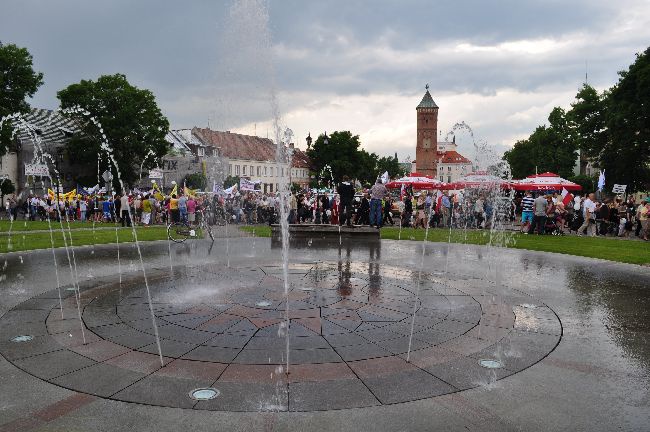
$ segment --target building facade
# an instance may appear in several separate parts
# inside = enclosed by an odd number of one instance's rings
[[[416,164],[417,172],[424,175],[428,175],[435,177],[437,173],[437,140],[438,132],[437,125],[439,108],[432,98],[427,85],[425,94],[420,103],[416,108],[417,118]]]
[[[457,146],[455,141],[449,142],[438,141],[437,164],[437,172],[435,177],[442,182],[450,183],[458,181],[460,178],[473,172],[473,167],[472,162],[457,151]]]
[[[413,171],[423,175],[428,175],[442,182],[450,183],[458,181],[461,177],[472,172],[472,165],[471,161],[459,153],[455,140],[450,142],[444,141],[438,141],[438,130],[437,125],[439,108],[432,98],[427,85],[425,94],[416,109],[417,125],[416,159],[413,163]]]
[[[292,166],[288,173],[276,161],[276,146],[270,139],[228,132],[216,131],[205,128],[193,128],[192,133],[207,146],[217,147],[222,155],[227,159],[226,176],[243,177],[261,184],[261,190],[265,193],[272,193],[278,190],[281,178],[288,175],[290,182],[305,187],[309,185],[310,175],[309,168],[310,164],[307,155],[290,143],[290,149],[293,153]]]

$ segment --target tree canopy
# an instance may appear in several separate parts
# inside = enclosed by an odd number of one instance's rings
[[[140,164],[144,161],[144,168],[152,168],[156,163],[156,159],[166,154],[168,147],[165,137],[169,129],[169,122],[160,110],[151,91],[137,88],[129,83],[124,74],[100,76],[97,81],[85,80],[71,85],[57,93],[62,108],[81,107],[90,112],[101,125],[112,149],[124,183],[131,186],[138,178]],[[79,164],[92,164],[96,166],[99,157],[107,169],[106,160],[100,149],[101,141],[97,127],[90,122],[85,122],[83,134],[75,135],[67,144],[66,150],[71,162]],[[111,167],[116,179],[118,173]],[[155,155],[147,157],[150,151]]]
[[[25,113],[29,111],[29,106],[26,100],[27,97],[32,97],[43,83],[43,74],[35,72],[33,68],[33,60],[31,55],[26,48],[21,48],[13,44],[3,44],[0,40],[0,118],[10,114],[20,112]],[[4,127],[0,133],[0,156],[5,154],[10,143],[11,131],[9,127]]]
[[[565,177],[571,177],[576,158],[575,153],[577,148],[599,168],[606,171],[606,190],[615,184],[625,184],[629,192],[650,190],[650,47],[642,53],[637,54],[635,62],[625,71],[619,72],[619,82],[611,88],[600,93],[588,84],[583,85],[577,93],[569,111],[565,112],[559,108],[555,108],[549,117],[549,125],[538,127],[529,138],[517,142],[512,149],[504,153],[504,159],[509,162],[514,177],[524,177],[535,172],[553,171]]]
[[[359,180],[362,184],[373,183],[378,176],[388,171],[390,176],[396,176],[403,174],[396,156],[379,157],[376,153],[369,153],[361,147],[361,143],[358,135],[354,135],[349,131],[335,131],[328,136],[321,134],[307,152],[311,160],[313,171],[317,174],[321,173],[325,166],[330,166],[335,184],[339,182],[345,174],[353,179]],[[330,181],[328,171],[322,182]]]
[[[555,107],[549,116],[549,125],[539,126],[527,139],[516,142],[514,147],[504,154],[504,159],[509,163],[514,178],[523,178],[531,174],[549,171],[554,172],[564,177],[572,176],[578,154],[577,145],[572,135],[567,119],[567,113],[561,108]]]

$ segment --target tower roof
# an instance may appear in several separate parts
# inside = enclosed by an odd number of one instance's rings
[[[427,85],[427,89],[425,94],[416,109],[423,108],[438,108],[437,104],[434,101],[429,91]]]

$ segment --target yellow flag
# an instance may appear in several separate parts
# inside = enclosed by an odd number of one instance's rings
[[[178,186],[179,185],[175,184],[170,194],[170,195],[174,195],[178,196]]]

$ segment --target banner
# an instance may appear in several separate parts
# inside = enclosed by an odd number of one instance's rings
[[[42,176],[49,177],[49,170],[47,164],[25,164],[25,176]]]
[[[240,190],[243,191],[251,191],[260,190],[260,188],[255,189],[255,186],[260,184],[262,182],[258,181],[252,181],[241,177],[240,182]]]
[[[152,179],[161,179],[163,178],[163,174],[162,170],[158,169],[151,169],[149,172],[149,178]]]
[[[625,193],[627,185],[623,185],[615,184],[614,185],[612,189],[612,193],[618,194],[622,194]]]

